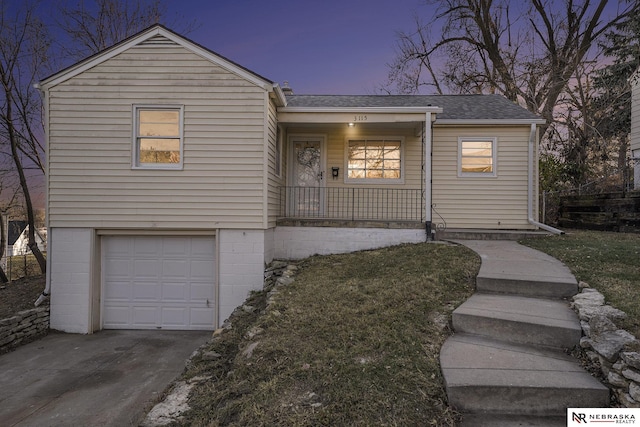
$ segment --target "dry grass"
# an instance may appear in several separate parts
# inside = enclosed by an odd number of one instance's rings
[[[451,311],[471,295],[480,262],[478,257],[467,248],[434,244],[418,244],[342,255],[313,257],[299,263],[299,270],[294,283],[280,288],[269,309],[265,310],[265,294],[257,293],[248,303],[256,308],[256,315],[241,311],[232,321],[232,328],[211,343],[209,350],[223,356],[212,361],[196,360],[186,376],[206,375],[212,378],[194,390],[190,402],[192,410],[184,421],[185,425],[290,426],[455,425],[457,417],[447,405],[439,364],[439,348],[450,332],[448,321]],[[250,343],[258,343],[249,358],[241,353]],[[248,339],[248,330],[256,336]]]
[[[524,240],[521,243],[544,252],[561,260],[569,267],[578,280],[587,282],[591,287],[595,288],[605,296],[607,303],[627,313],[628,318],[623,322],[619,326],[640,337],[640,234],[631,234],[607,232],[578,230],[570,230],[566,235]]]

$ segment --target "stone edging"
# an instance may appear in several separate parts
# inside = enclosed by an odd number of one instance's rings
[[[605,298],[600,292],[591,288],[585,282],[580,283],[581,292],[574,296],[571,306],[578,313],[583,331],[583,335],[580,344],[592,368],[600,372],[604,382],[613,392],[620,406],[631,408],[640,408],[640,342],[635,336],[624,330],[617,327],[614,322],[626,318],[626,313],[605,304]]]
[[[181,421],[184,413],[189,410],[188,398],[192,388],[197,384],[211,380],[210,376],[197,376],[187,380],[176,381],[170,386],[170,390],[163,400],[155,405],[140,424],[140,427],[155,427],[167,425]],[[293,262],[275,260],[265,269],[264,276],[263,291],[266,292],[266,307],[263,312],[270,312],[274,315],[280,315],[277,311],[273,309],[274,297],[278,292],[280,287],[289,285],[293,283],[297,267]],[[212,351],[207,351],[208,344],[233,328],[232,324],[235,317],[243,312],[250,313],[255,312],[256,308],[249,305],[245,302],[242,306],[237,307],[227,320],[213,334],[212,339],[193,352],[186,364],[187,368],[193,363],[193,359],[199,357],[205,360],[214,360],[223,356]],[[260,341],[253,341],[239,352],[246,358],[250,358],[253,351]],[[260,335],[263,331],[259,328],[253,328],[245,333],[245,337],[251,339]]]
[[[0,320],[0,354],[10,351],[22,344],[32,341],[37,338],[46,335],[49,329],[50,314],[48,305],[22,311],[11,317]]]

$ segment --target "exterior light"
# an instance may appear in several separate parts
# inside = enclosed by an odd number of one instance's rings
[[[348,125],[348,127],[353,128],[355,125],[355,123],[351,122],[349,122]]]

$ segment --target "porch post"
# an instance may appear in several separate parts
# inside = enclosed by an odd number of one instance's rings
[[[425,217],[427,234],[427,239],[431,240],[432,208],[431,210],[432,202],[432,139],[431,116],[431,112],[426,112],[425,114],[424,141],[423,140],[425,154],[424,170],[425,206]]]

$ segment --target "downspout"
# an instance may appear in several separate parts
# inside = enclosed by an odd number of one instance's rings
[[[531,123],[529,142],[528,165],[528,181],[527,204],[528,222],[537,227],[554,234],[564,234],[563,231],[539,222],[533,217],[533,206],[534,184],[534,166],[535,150],[537,126],[535,123]]]
[[[47,249],[45,283],[45,289],[38,297],[34,304],[36,307],[42,304],[50,295],[51,283],[51,263],[52,251],[50,250],[51,246],[52,234],[49,222],[49,211],[48,207],[49,199],[48,195],[49,187],[49,135],[49,114],[48,101],[49,103],[48,91],[44,90],[39,83],[35,83],[34,86],[44,99],[43,106],[43,110],[45,125],[45,143],[46,149],[45,188],[46,199],[45,208],[45,224],[47,228]]]
[[[424,153],[424,183],[425,205],[425,217],[426,239],[427,241],[434,240],[432,226],[432,143],[431,120],[431,112],[425,112],[425,124],[423,134],[424,141],[423,145]]]

